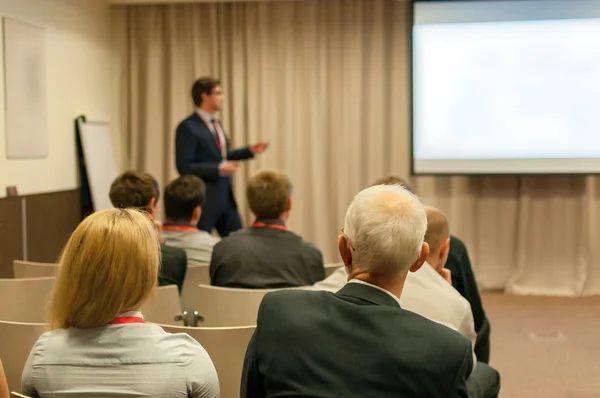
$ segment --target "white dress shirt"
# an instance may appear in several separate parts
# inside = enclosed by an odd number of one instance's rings
[[[474,327],[474,320],[469,302],[427,262],[416,272],[409,272],[406,279],[402,293],[399,300],[389,292],[385,291],[399,301],[402,308],[418,314],[426,318],[444,325],[461,333],[470,340],[474,349],[477,336]],[[313,285],[314,289],[337,292],[348,282],[345,267],[340,267],[326,279]],[[476,365],[476,357],[473,351],[474,369]],[[354,279],[349,282],[362,283]]]

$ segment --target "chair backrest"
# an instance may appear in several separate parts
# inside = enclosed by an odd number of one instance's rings
[[[34,262],[19,260],[14,260],[13,263],[14,278],[28,278],[51,277],[55,276],[58,269],[58,263],[50,263]]]
[[[11,396],[21,398],[32,398],[27,396],[26,396],[13,391],[11,391]]]
[[[53,277],[45,277],[47,278],[0,279],[0,320],[16,322],[45,322],[45,312],[54,281]]]
[[[204,318],[198,325],[204,327],[232,327],[246,325],[256,325],[258,310],[261,302],[265,294],[282,289],[252,289],[230,288],[202,285],[198,285],[196,299],[199,315]]]
[[[226,328],[196,327],[174,327],[164,325],[163,329],[170,333],[186,333],[200,343],[208,353],[212,360],[218,375],[220,387],[220,398],[239,398],[243,364],[246,350],[250,339],[255,330],[255,326],[246,326]]]
[[[21,380],[23,369],[32,348],[37,340],[44,331],[44,324],[40,323],[25,323],[0,321],[0,353],[9,389],[11,391],[21,392]]]
[[[209,264],[194,263],[188,262],[188,265],[185,279],[183,285],[181,295],[181,308],[191,314],[197,309],[196,302],[196,288],[199,284],[210,285]]]
[[[178,289],[176,285],[170,285],[166,286],[161,286],[156,288],[153,296],[143,305],[142,310],[145,319],[149,322],[162,324],[179,326],[183,325],[181,308]],[[175,319],[179,317],[179,321]]]
[[[326,264],[324,265],[325,271],[325,276],[326,278],[330,276],[332,274],[339,268],[345,265],[344,264],[343,262],[342,262],[338,262],[340,263],[332,263]]]

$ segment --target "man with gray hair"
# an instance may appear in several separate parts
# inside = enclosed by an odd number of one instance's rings
[[[281,395],[311,397],[349,396],[386,398],[390,397],[468,397],[466,380],[473,367],[471,342],[459,333],[414,313],[402,309],[399,303],[407,273],[418,271],[429,255],[428,245],[424,241],[428,221],[423,205],[412,193],[397,185],[381,185],[368,188],[357,194],[347,210],[343,232],[338,238],[338,248],[350,281],[337,293],[303,290],[287,290],[267,294],[260,306],[256,330],[247,349],[242,378],[242,397],[253,398]]]

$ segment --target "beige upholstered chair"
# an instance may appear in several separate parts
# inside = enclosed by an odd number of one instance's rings
[[[230,327],[246,325],[255,325],[260,304],[265,294],[282,289],[254,289],[228,288],[203,285],[198,285],[197,290],[196,301],[199,314],[201,317],[197,326],[208,327]]]
[[[0,353],[10,391],[21,392],[21,378],[24,366],[32,348],[39,337],[44,331],[44,324],[40,323],[25,323],[0,321]]]
[[[0,279],[0,320],[16,322],[44,322],[46,305],[49,299],[50,293],[55,279],[49,276],[44,278],[6,279]]]
[[[181,294],[181,305],[182,309],[190,314],[197,310],[195,296],[196,298],[196,288],[199,284],[210,285],[209,264],[207,264],[188,262],[188,266]]]
[[[332,274],[339,268],[345,265],[344,264],[343,262],[342,262],[338,262],[340,263],[332,263],[326,264],[324,265],[325,271],[325,276],[326,278],[330,276]]]
[[[14,278],[28,278],[51,277],[55,276],[58,269],[58,263],[50,263],[34,262],[19,260],[14,260],[13,263]]]
[[[185,324],[184,319],[187,323],[187,315],[182,313],[178,289],[176,285],[169,285],[167,286],[161,286],[156,289],[152,297],[144,305],[142,309],[145,320],[149,322],[170,325],[181,326]]]
[[[210,356],[215,366],[218,375],[220,386],[220,398],[239,398],[242,370],[245,353],[250,339],[256,326],[225,327],[176,327],[161,325],[165,331],[172,333],[187,333],[201,344]]]

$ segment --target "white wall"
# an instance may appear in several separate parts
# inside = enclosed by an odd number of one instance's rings
[[[115,111],[114,86],[112,77],[114,53],[111,41],[111,16],[109,4],[102,0],[0,0],[0,16],[6,16],[43,27],[46,31],[47,105],[47,122],[49,138],[49,155],[46,159],[24,160],[6,159],[4,83],[0,78],[0,198],[6,195],[6,186],[17,185],[19,194],[27,194],[74,189],[79,185],[73,119],[80,114],[102,116],[112,119]],[[3,60],[0,59],[0,76],[3,75]]]

